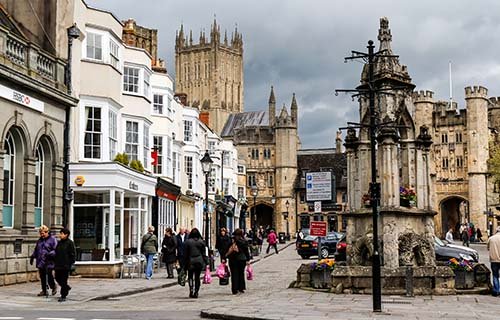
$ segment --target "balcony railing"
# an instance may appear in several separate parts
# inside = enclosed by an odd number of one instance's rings
[[[66,88],[64,81],[65,61],[56,57],[40,48],[36,44],[30,43],[5,29],[0,26],[0,43],[6,43],[4,47],[0,47],[0,60],[2,64],[14,69],[55,88],[65,92]]]

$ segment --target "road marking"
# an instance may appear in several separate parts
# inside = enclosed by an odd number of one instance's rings
[[[105,319],[97,318],[99,319],[95,318],[97,319],[90,319],[93,320],[119,320],[115,318],[113,319]],[[131,320],[129,319],[121,319],[120,317],[120,320]]]
[[[0,320],[19,320],[24,319],[23,317],[0,317]]]
[[[75,318],[37,318],[37,320],[75,320]]]

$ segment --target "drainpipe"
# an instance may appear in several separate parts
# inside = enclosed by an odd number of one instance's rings
[[[72,106],[67,106],[65,112],[65,118],[63,142],[64,146],[63,163],[64,161],[63,184],[63,226],[68,226],[69,218],[70,203],[73,199],[73,192],[69,185],[69,171],[70,151],[71,107]],[[72,95],[71,65],[72,63],[72,45],[74,40],[80,37],[80,32],[74,23],[72,26],[67,29],[68,42],[67,63],[65,71],[65,82],[67,89],[67,94]]]

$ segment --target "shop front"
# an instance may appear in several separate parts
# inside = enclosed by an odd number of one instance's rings
[[[99,277],[114,277],[119,273],[123,255],[140,254],[140,242],[143,234],[147,232],[147,227],[152,224],[152,205],[155,194],[156,178],[136,171],[113,161],[112,163],[79,163],[70,165],[70,183],[75,195],[71,206],[69,227],[72,232],[77,252],[76,260],[76,272],[82,276]]]
[[[180,187],[161,178],[157,179],[156,194],[153,199],[152,224],[155,227],[159,241],[162,241],[165,234],[165,228],[171,228],[174,232],[177,228],[177,214],[176,210],[177,200],[180,196]]]

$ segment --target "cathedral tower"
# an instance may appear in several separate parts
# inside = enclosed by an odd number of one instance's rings
[[[206,37],[205,31],[200,31],[199,42],[195,44],[193,40],[192,32],[187,36],[182,25],[176,35],[175,53],[176,61],[175,83],[177,93],[187,93],[187,104],[208,113],[208,124],[216,133],[220,134],[230,114],[243,112],[243,43],[242,36],[236,28],[229,39],[225,31],[222,42],[220,28],[215,19],[210,29],[210,39]]]

